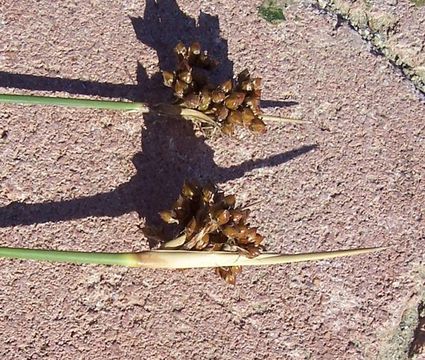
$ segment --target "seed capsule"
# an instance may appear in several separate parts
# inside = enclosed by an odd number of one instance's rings
[[[252,246],[247,246],[246,249],[248,252],[248,253],[247,257],[252,258],[253,258],[259,255],[260,253],[260,249],[258,247]]]
[[[200,55],[201,51],[201,46],[199,42],[194,42],[190,45],[189,50],[189,54],[198,55]]]
[[[210,251],[220,251],[222,249],[223,245],[224,244],[218,243],[214,243],[210,249]]]
[[[187,50],[183,43],[181,42],[180,42],[175,46],[174,50],[176,54],[181,56],[183,57],[187,54]]]
[[[207,54],[207,52],[204,52],[199,55],[196,65],[205,69],[209,70],[213,68],[217,65],[217,62],[211,59]]]
[[[261,90],[262,80],[261,78],[256,78],[252,79],[253,90],[254,89],[256,91]]]
[[[244,103],[251,108],[251,109],[256,108],[260,106],[260,102],[259,98],[258,98],[254,96],[248,96],[247,98],[246,96]]]
[[[230,219],[230,212],[227,210],[223,209],[218,211],[214,214],[214,217],[219,225],[223,225],[228,223]]]
[[[231,219],[236,223],[244,223],[246,219],[249,214],[249,210],[248,209],[244,210],[236,209],[232,209],[234,210],[230,210]]]
[[[176,213],[173,211],[168,210],[164,210],[159,213],[163,221],[169,224],[175,223],[178,224],[179,222],[176,218]]]
[[[222,126],[221,129],[224,134],[230,136],[234,134],[235,128],[234,124],[229,122],[227,121],[228,120],[224,121]]]
[[[188,108],[195,109],[199,106],[201,100],[199,94],[191,93],[189,94],[184,96],[182,105]]]
[[[192,237],[198,229],[198,225],[196,220],[193,216],[192,218],[189,222],[185,229],[185,233],[187,237],[188,238]]]
[[[229,111],[226,107],[222,105],[218,105],[218,106],[215,112],[216,118],[220,121],[225,120],[228,115]]]
[[[196,250],[201,250],[208,246],[209,242],[209,235],[207,234],[205,234],[202,238],[198,240],[195,246]]]
[[[244,81],[245,81],[250,79],[250,75],[248,69],[244,69],[240,74],[239,72],[238,78],[238,82],[241,83]]]
[[[185,197],[189,199],[192,199],[195,195],[197,191],[197,189],[196,185],[193,184],[188,181],[185,181],[182,188],[181,194]]]
[[[243,103],[245,96],[245,94],[240,92],[237,92],[233,93],[226,98],[225,103],[226,107],[232,110],[237,110],[238,107]]]
[[[214,90],[211,95],[212,102],[217,103],[222,103],[224,101],[225,97],[225,95],[223,91],[219,90]]]
[[[184,82],[178,79],[175,84],[174,89],[175,95],[180,98],[183,98],[186,91],[187,91],[188,87],[188,85]]]
[[[252,91],[253,89],[253,85],[251,81],[247,80],[246,80],[241,83],[241,89],[245,91]]]
[[[236,202],[236,198],[235,195],[231,194],[232,195],[226,195],[223,200],[223,203],[225,207],[229,208],[233,208]]]
[[[264,238],[263,236],[257,233],[255,239],[255,245],[258,246],[263,242]]]
[[[237,234],[235,237],[238,239],[242,239],[246,238],[248,231],[249,231],[249,227],[247,225],[241,224],[237,224],[239,225],[235,225],[234,227],[237,232]]]
[[[266,132],[266,126],[264,122],[259,118],[255,118],[249,127],[250,130],[256,133],[263,134]]]
[[[175,74],[172,72],[167,71],[163,71],[162,73],[163,77],[163,84],[168,87],[172,87],[174,83],[175,79]]]
[[[230,111],[230,113],[227,118],[227,119],[230,123],[238,125],[242,125],[243,123],[242,113],[239,111]]]
[[[209,90],[207,89],[202,89],[201,93],[201,97],[200,104],[198,108],[201,111],[206,111],[208,108],[211,102],[211,94]]]
[[[183,71],[178,74],[178,78],[187,84],[190,84],[192,81],[192,71],[191,69],[189,70]]]
[[[228,284],[235,285],[236,283],[236,278],[235,273],[234,275],[231,271],[229,272],[225,275],[225,280]]]
[[[174,202],[173,207],[174,210],[182,208],[185,206],[186,199],[181,195],[179,195],[178,199]]]
[[[214,188],[211,184],[207,184],[202,190],[202,199],[204,202],[208,204],[209,203],[213,200],[214,196]]]
[[[225,93],[229,93],[232,89],[233,86],[232,81],[233,80],[229,80],[225,81],[222,85],[221,83],[220,87]]]
[[[228,225],[224,227],[222,232],[223,232],[224,235],[229,238],[235,238],[239,235],[239,231],[232,225]]]
[[[255,117],[255,116],[251,109],[248,109],[246,108],[242,110],[242,122],[245,127],[247,127],[251,124]]]
[[[250,227],[246,232],[246,238],[249,243],[254,243],[256,239],[257,230],[258,229],[254,227]]]
[[[261,89],[257,89],[252,92],[252,96],[253,96],[259,99],[260,101],[261,95],[262,90]]]

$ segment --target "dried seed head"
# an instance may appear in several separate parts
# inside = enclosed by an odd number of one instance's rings
[[[162,220],[169,224],[176,224],[177,228],[175,232],[179,236],[184,235],[183,242],[179,242],[175,249],[181,249],[203,251],[228,251],[237,252],[243,256],[252,257],[256,256],[262,251],[262,236],[257,233],[257,228],[249,226],[246,221],[250,210],[237,207],[235,195],[225,195],[212,184],[202,186],[186,181],[177,200],[173,209],[164,211],[160,213]],[[215,270],[227,282],[234,283],[237,275],[240,271],[240,267],[223,267]]]
[[[224,134],[233,135],[236,126],[242,126],[257,132],[264,132],[259,128],[263,126],[257,123],[251,128],[251,116],[242,120],[241,115],[245,109],[250,109],[255,116],[260,116],[260,112],[261,78],[251,78],[248,70],[241,71],[236,80],[229,79],[218,86],[210,85],[206,71],[218,64],[209,57],[207,51],[202,51],[199,42],[193,42],[188,48],[180,41],[174,49],[177,56],[177,64],[174,72],[163,72],[164,84],[174,89],[174,94],[177,99],[176,103],[184,107],[198,110],[204,113],[212,119]],[[200,120],[193,120],[203,131],[211,127],[211,123]],[[219,105],[223,105],[233,112],[229,113]]]

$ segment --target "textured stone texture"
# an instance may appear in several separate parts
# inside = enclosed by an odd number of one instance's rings
[[[425,51],[423,45],[425,41],[425,6],[417,4],[413,1],[404,1],[390,0],[374,2],[368,1],[322,0],[317,0],[317,4],[324,9],[347,20],[365,40],[370,41],[375,50],[381,53],[401,70],[415,85],[421,91],[425,94]]]
[[[157,271],[0,260],[0,352],[2,359],[123,359],[376,359],[386,351],[406,311],[417,304],[424,284],[424,98],[383,56],[376,56],[354,30],[311,6],[296,4],[286,8],[284,23],[271,25],[257,15],[260,2],[208,1],[160,1],[158,5],[135,0],[115,1],[68,1],[54,5],[49,1],[1,1],[0,87],[2,92],[87,95],[158,101],[168,95],[157,80],[158,62],[167,69],[173,56],[167,56],[176,40],[200,39],[222,61],[223,71],[217,79],[246,67],[264,78],[264,99],[277,101],[290,92],[299,105],[287,107],[268,101],[267,113],[302,116],[313,124],[303,127],[271,125],[266,136],[255,137],[243,131],[236,137],[204,141],[194,137],[189,125],[173,120],[112,112],[44,107],[0,106],[0,230],[2,245],[84,250],[125,251],[149,248],[138,227],[143,221],[156,222],[158,210],[169,207],[185,178],[212,179],[228,190],[237,191],[242,202],[260,201],[253,206],[253,223],[258,224],[266,237],[269,250],[288,253],[381,245],[392,246],[388,251],[368,256],[307,264],[245,269],[236,287],[227,286],[209,270]]]

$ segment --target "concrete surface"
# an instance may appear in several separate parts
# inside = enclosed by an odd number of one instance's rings
[[[156,101],[170,94],[159,85],[157,71],[170,66],[170,50],[176,41],[200,40],[222,63],[221,79],[246,67],[263,78],[266,112],[303,117],[314,124],[306,126],[270,126],[266,136],[254,136],[242,131],[236,138],[202,139],[194,137],[189,125],[174,120],[103,111],[0,105],[0,229],[2,245],[84,250],[125,251],[149,248],[138,226],[158,221],[157,211],[169,207],[185,178],[212,179],[228,190],[237,191],[242,202],[260,201],[253,206],[253,219],[266,237],[268,250],[288,253],[368,246],[392,246],[388,251],[368,256],[307,264],[244,269],[235,288],[217,278],[212,270],[158,271],[0,260],[0,352],[2,359],[342,359],[424,358],[424,353],[408,354],[420,322],[420,305],[424,281],[424,98],[415,82],[377,52],[347,23],[309,3],[295,3],[285,8],[285,20],[275,26],[257,15],[261,2],[221,1],[159,1],[159,5],[137,0],[113,1],[0,1],[0,87],[1,92],[111,97]],[[408,9],[400,15],[399,23],[423,24],[424,10],[403,0],[394,5]],[[412,53],[424,57],[423,26]],[[298,105],[279,103],[289,92]],[[412,37],[408,25],[399,27],[400,36]]]

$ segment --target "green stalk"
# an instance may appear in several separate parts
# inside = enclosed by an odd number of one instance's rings
[[[244,266],[273,265],[309,261],[315,261],[355,255],[365,254],[386,249],[384,247],[374,248],[352,249],[324,252],[293,254],[294,255],[284,254],[264,253],[254,258],[248,258],[235,252],[211,251],[164,250],[157,250],[132,253],[108,253],[67,251],[0,247],[0,257],[41,261],[62,262],[68,263],[85,264],[119,265],[119,266],[152,268],[157,269],[176,269],[233,266],[239,265]]]
[[[81,264],[91,264],[116,265],[130,267],[138,266],[137,258],[131,253],[114,253],[92,252],[66,251],[19,248],[0,247],[0,257],[19,259],[68,263]]]
[[[108,109],[111,110],[134,111],[139,111],[143,113],[149,112],[149,109],[146,104],[138,102],[128,102],[104,100],[81,99],[75,98],[53,97],[45,96],[25,95],[5,94],[0,94],[0,103],[30,105],[50,105],[71,107],[80,108]]]

